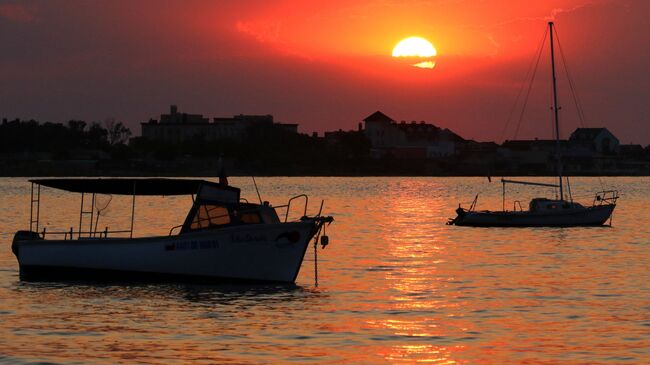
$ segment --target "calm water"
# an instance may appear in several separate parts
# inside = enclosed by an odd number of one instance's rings
[[[9,248],[14,231],[29,227],[29,185],[25,179],[0,179],[0,362],[103,363],[396,363],[471,364],[475,363],[578,364],[650,364],[650,178],[603,178],[604,187],[617,186],[622,197],[613,219],[613,227],[554,229],[465,228],[443,225],[459,202],[468,203],[480,191],[479,208],[501,208],[501,185],[482,178],[258,178],[263,199],[280,206],[292,195],[309,193],[313,210],[317,209],[316,197],[325,199],[325,211],[337,219],[327,232],[332,243],[319,253],[319,286],[315,288],[311,247],[295,286],[203,286],[178,284],[98,285],[90,283],[30,283],[19,280],[17,263]],[[136,208],[140,215],[135,227],[138,234],[167,233],[170,227],[180,223],[190,203],[189,198],[139,198]],[[41,220],[49,230],[65,230],[78,223],[79,197],[43,188]],[[112,229],[129,228],[130,199],[115,196],[98,225]],[[573,191],[591,201],[590,192],[602,187],[597,178],[574,178]],[[243,178],[230,178],[249,200],[256,200],[251,180]],[[524,200],[544,190],[512,190],[510,197]]]

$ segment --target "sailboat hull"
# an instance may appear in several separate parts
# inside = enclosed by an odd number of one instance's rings
[[[584,226],[602,226],[608,221],[615,207],[615,204],[609,204],[578,209],[571,209],[566,211],[550,212],[533,212],[529,211],[513,212],[471,211],[463,210],[458,212],[458,216],[453,220],[452,224],[460,226],[489,227],[561,227]]]

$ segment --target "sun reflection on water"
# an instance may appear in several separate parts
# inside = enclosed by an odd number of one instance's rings
[[[423,188],[423,181],[407,181],[393,185],[389,193],[392,197],[386,208],[393,219],[391,229],[384,231],[382,238],[387,244],[387,253],[383,265],[392,265],[393,269],[385,272],[384,277],[391,294],[386,310],[394,312],[387,317],[368,321],[369,326],[386,329],[395,336],[404,339],[402,344],[384,347],[378,353],[389,362],[417,362],[443,364],[457,364],[453,357],[454,352],[461,350],[463,346],[439,346],[431,344],[412,344],[413,340],[429,342],[446,341],[450,334],[445,326],[440,326],[439,309],[460,305],[456,303],[449,303],[440,291],[450,279],[438,271],[438,266],[445,263],[446,246],[436,235],[436,229],[429,223],[432,211],[440,208],[440,203],[435,200],[414,196],[413,192]],[[434,191],[441,188],[428,183],[427,189]],[[413,317],[412,312],[423,313]]]
[[[409,345],[395,346],[391,347],[387,353],[379,352],[386,360],[395,363],[414,363],[427,363],[443,365],[447,365],[460,364],[460,362],[452,359],[453,354],[463,350],[463,346],[438,346],[425,344],[423,345]]]
[[[328,231],[332,242],[325,250],[319,249],[319,288],[313,286],[313,253],[311,245],[294,288],[152,285],[88,285],[49,283],[26,283],[19,280],[16,262],[10,248],[12,233],[0,237],[0,361],[22,363],[37,361],[61,363],[220,363],[241,364],[305,362],[340,364],[430,363],[439,364],[616,364],[649,363],[648,271],[650,226],[644,209],[650,202],[650,178],[615,178],[624,195],[611,228],[541,229],[475,229],[443,225],[460,202],[470,202],[480,190],[479,208],[501,207],[501,187],[482,178],[306,178],[272,177],[257,179],[263,199],[278,205],[286,203],[286,198],[302,192],[325,200],[325,211],[337,219]],[[169,228],[182,220],[192,199],[142,199],[138,200],[137,234],[169,233]],[[14,232],[29,223],[29,184],[23,179],[0,179],[0,218],[5,232]],[[43,219],[50,231],[78,218],[79,202],[58,195],[44,201]],[[130,201],[115,198],[103,223],[116,228],[130,223],[117,213],[130,209]],[[231,181],[253,200],[257,198],[251,178],[233,177]],[[600,184],[595,178],[582,178],[573,180],[573,191],[592,189]]]

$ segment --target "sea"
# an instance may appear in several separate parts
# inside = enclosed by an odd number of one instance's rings
[[[298,194],[308,194],[308,213],[316,213],[324,199],[323,212],[336,220],[326,229],[329,246],[317,249],[318,279],[316,284],[314,248],[310,245],[295,285],[254,285],[126,282],[60,281],[23,281],[10,246],[14,231],[29,228],[31,185],[26,178],[0,178],[0,363],[19,364],[521,364],[650,364],[650,177],[578,177],[570,180],[573,199],[591,205],[596,191],[616,188],[621,196],[610,226],[579,228],[470,228],[445,225],[460,203],[467,208],[478,194],[477,209],[502,209],[503,190],[498,178],[462,177],[260,177],[256,179],[261,199],[279,207]],[[135,236],[163,234],[182,222],[192,202],[189,196],[136,198]],[[67,231],[79,224],[80,195],[42,188],[38,230]],[[130,229],[131,197],[97,195],[98,227],[111,230]],[[512,186],[506,191],[505,206],[511,210],[518,200],[524,207],[532,197],[554,197],[555,192],[545,187]],[[242,188],[242,196],[252,202],[259,199],[251,177],[229,177],[230,184]],[[304,208],[297,198],[292,204],[289,219],[300,217]],[[550,183],[552,178],[535,177],[527,180]]]

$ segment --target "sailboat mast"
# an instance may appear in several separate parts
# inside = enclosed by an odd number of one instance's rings
[[[556,78],[555,65],[554,54],[553,27],[554,23],[549,21],[550,43],[551,57],[552,73],[553,93],[554,105],[553,105],[555,125],[556,151],[558,181],[560,192],[560,199],[564,200],[563,190],[562,175],[562,169],[560,147],[560,138],[559,123],[558,110],[557,95]]]

